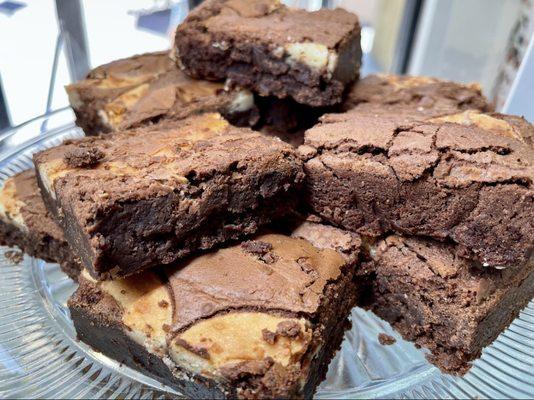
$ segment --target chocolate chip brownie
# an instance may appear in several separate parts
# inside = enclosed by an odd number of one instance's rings
[[[171,263],[197,250],[204,250],[231,239],[254,233],[259,226],[286,212],[297,199],[297,191],[303,178],[302,165],[292,147],[276,139],[271,139],[251,130],[232,126],[218,114],[204,114],[175,122],[169,121],[136,130],[125,131],[109,135],[72,141],[36,154],[34,159],[45,202],[60,222],[69,243],[93,277],[99,279],[131,274],[152,266]]]
[[[304,143],[299,150],[305,161],[307,202],[314,211],[330,222],[364,235],[377,236],[391,232],[429,237],[440,240],[451,240],[461,248],[465,257],[477,260],[486,266],[501,267],[520,266],[532,261],[534,241],[534,149],[528,143],[528,131],[532,131],[532,126],[519,117],[482,113],[470,110],[457,114],[423,120],[408,109],[393,114],[370,107],[359,107],[343,114],[331,114],[323,117],[322,123],[306,132]]]
[[[80,269],[80,265],[76,258],[71,252],[62,232],[46,209],[40,194],[34,170],[26,170],[6,180],[0,191],[0,244],[6,246],[16,246],[29,255],[50,262],[56,262],[69,277],[76,279]]]
[[[347,317],[358,296],[359,286],[353,278],[360,245],[358,237],[331,227],[306,222],[296,228],[292,235],[274,232],[257,235],[249,240],[166,267],[143,272],[127,278],[97,282],[84,272],[80,279],[80,287],[68,303],[79,339],[106,355],[162,381],[191,398],[311,398],[317,385],[324,379],[329,362],[341,343],[344,331],[350,325]]]
[[[299,103],[317,107],[341,103],[346,86],[358,77],[361,57],[360,38],[360,29],[357,16],[342,9],[329,10],[325,9],[313,12],[289,8],[276,0],[206,0],[189,15],[176,31],[175,42],[176,55],[180,66],[189,75],[197,79],[226,80],[265,96],[273,95],[279,98],[291,97]]]
[[[489,269],[458,256],[454,245],[418,238],[409,238],[392,235],[372,247],[373,260],[369,269],[374,273],[372,308],[376,314],[390,322],[405,339],[414,341],[416,345],[429,349],[428,360],[447,373],[463,374],[471,367],[470,362],[480,356],[483,348],[491,343],[511,323],[534,296],[534,262],[517,269]]]
[[[199,112],[219,112],[231,122],[237,125],[254,125],[259,117],[252,93],[247,90],[225,88],[223,84],[192,79],[179,70],[167,51],[139,55],[115,61],[98,67],[89,72],[85,79],[65,87],[77,118],[76,122],[88,136],[145,125],[159,120],[163,118],[180,119]]]

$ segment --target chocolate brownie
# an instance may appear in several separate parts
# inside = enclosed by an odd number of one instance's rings
[[[85,79],[65,87],[77,118],[76,123],[89,135],[93,135],[145,125],[163,118],[180,119],[195,113],[214,111],[219,112],[230,121],[238,125],[254,125],[258,119],[258,112],[254,104],[253,94],[246,90],[236,89],[232,90],[226,89],[223,84],[192,79],[179,70],[169,56],[169,52],[149,53],[115,61],[96,68],[89,72]]]
[[[480,261],[483,265],[497,267],[518,266],[532,261],[534,256],[534,150],[526,141],[524,128],[533,129],[526,121],[518,117],[479,113],[471,110],[457,114],[421,121],[406,114],[374,111],[368,107],[358,108],[342,114],[330,114],[322,118],[323,123],[305,132],[305,144],[298,149],[305,161],[307,202],[314,211],[330,222],[364,235],[377,236],[391,232],[409,235],[425,236],[441,240],[451,240],[459,245],[465,257]]]
[[[24,252],[33,257],[40,258],[48,262],[56,262],[69,277],[76,279],[80,269],[80,265],[75,256],[71,253],[62,231],[56,224],[46,209],[41,197],[34,170],[26,170],[6,180],[0,191],[0,244],[6,246],[17,246]]]
[[[334,228],[305,222],[292,236],[279,233],[265,233],[254,237],[250,240],[159,269],[154,269],[123,279],[97,282],[84,272],[80,279],[80,287],[69,301],[70,312],[79,338],[104,354],[159,380],[191,398],[311,398],[317,385],[324,379],[329,362],[340,345],[346,328],[350,325],[347,318],[358,296],[359,286],[353,278],[360,243],[357,237]]]
[[[483,348],[491,343],[511,323],[534,296],[534,263],[529,263],[518,269],[489,269],[458,256],[453,245],[419,238],[408,238],[392,235],[381,241],[373,250],[373,269],[376,276],[374,283],[372,308],[376,314],[390,322],[405,339],[414,341],[416,345],[429,349],[428,360],[447,373],[464,374],[470,367],[470,362],[479,357]]]
[[[69,142],[36,154],[34,159],[45,202],[60,222],[69,243],[94,278],[102,279],[127,275],[158,264],[168,264],[196,250],[205,250],[225,241],[254,233],[259,226],[286,212],[297,199],[297,191],[303,178],[302,165],[292,147],[278,140],[266,137],[249,129],[233,127],[218,114],[205,114],[178,121],[169,121],[140,129],[120,132],[102,137],[93,137]]]
[[[252,90],[263,96],[273,95],[279,98],[291,97],[299,103],[316,107],[337,104],[342,101],[342,96],[348,84],[358,78],[361,59],[360,30],[357,16],[342,9],[329,10],[325,9],[313,12],[289,8],[276,0],[207,0],[193,10],[176,31],[175,46],[179,66],[189,75],[196,78],[212,80],[226,80]]]
[[[479,85],[475,84],[464,85],[459,83],[422,76],[406,76],[377,74],[368,76],[352,85],[341,108],[346,111],[359,105],[367,103],[381,105],[386,108],[401,105],[410,108],[419,113],[428,117],[451,114],[470,109],[479,110],[485,112],[492,111],[493,108],[482,93]]]

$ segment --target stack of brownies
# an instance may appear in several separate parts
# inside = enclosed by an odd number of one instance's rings
[[[206,0],[177,29],[172,51],[135,56],[96,68],[85,79],[66,88],[79,125],[89,136],[34,154],[36,173],[28,170],[7,180],[0,194],[0,237],[3,244],[14,245],[33,256],[56,262],[80,285],[68,303],[79,339],[107,355],[193,397],[312,397],[349,325],[348,316],[355,305],[367,307],[392,324],[405,338],[430,350],[428,359],[444,371],[461,375],[534,296],[534,127],[520,117],[495,113],[478,88],[424,77],[370,76],[358,82],[360,62],[360,28],[356,16],[341,9],[310,12],[288,8],[276,0]]]

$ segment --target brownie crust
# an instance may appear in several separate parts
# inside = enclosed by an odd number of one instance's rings
[[[479,357],[483,348],[495,340],[517,316],[534,296],[534,263],[519,268],[499,270],[484,268],[459,256],[453,245],[421,239],[390,236],[376,245],[371,269],[376,275],[373,285],[372,309],[378,315],[391,323],[404,338],[431,351],[427,359],[446,373],[463,374],[471,367],[470,362]]]
[[[139,55],[115,61],[98,67],[89,72],[85,79],[65,87],[78,124],[87,135],[94,135],[143,126],[165,119],[180,119],[202,112],[219,112],[232,123],[244,126],[251,126],[257,123],[259,116],[252,93],[247,90],[225,88],[224,84],[191,79],[178,69],[167,51]]]
[[[223,242],[251,234],[274,217],[282,215],[297,201],[297,191],[303,178],[302,165],[293,149],[279,140],[271,139],[247,129],[232,127],[217,114],[205,114],[174,123],[169,122],[134,131],[127,131],[104,137],[76,140],[34,155],[45,202],[61,223],[69,243],[94,278],[100,279],[131,274],[152,266],[171,263],[198,250],[205,250]]]
[[[356,16],[342,9],[307,12],[303,10],[291,9],[274,0],[208,0],[192,11],[176,31],[175,46],[179,66],[189,75],[195,78],[214,80],[227,80],[242,87],[248,88],[263,96],[273,95],[279,98],[291,97],[299,103],[317,107],[337,104],[341,102],[346,86],[358,77],[361,57],[360,38],[360,28]]]
[[[80,269],[80,265],[75,256],[72,254],[61,230],[45,207],[40,194],[34,170],[26,170],[8,179],[0,191],[0,244],[5,246],[18,247],[26,254],[50,262],[58,263],[63,271],[72,279],[76,279]]]
[[[372,74],[354,83],[349,90],[341,108],[346,111],[362,104],[376,104],[386,108],[399,106],[410,107],[416,112],[427,117],[433,117],[451,114],[467,110],[478,110],[482,112],[493,112],[493,107],[482,93],[479,85],[475,84],[466,85],[424,76],[409,76],[378,74]]]
[[[328,363],[340,345],[345,330],[349,325],[346,317],[355,303],[359,292],[357,283],[353,278],[359,250],[358,239],[354,234],[348,243],[347,234],[335,228],[321,226],[306,222],[294,237],[273,233],[258,235],[251,240],[207,254],[172,267],[166,267],[156,272],[145,272],[122,281],[97,282],[82,274],[80,287],[69,301],[69,307],[79,338],[108,356],[159,379],[188,396],[223,398],[311,398],[317,386],[326,374]],[[274,328],[262,328],[259,339],[255,336],[264,323],[275,320]],[[216,335],[211,339],[209,327],[213,320],[217,328]],[[220,274],[211,263],[222,263]],[[230,336],[225,333],[229,329],[241,332]],[[143,292],[152,294],[133,299]],[[158,313],[165,317],[153,319]],[[309,234],[311,241],[302,238]],[[236,348],[235,340],[242,341]],[[149,349],[148,343],[157,344]]]
[[[395,114],[380,113],[371,107],[357,108],[343,114],[331,114],[323,117],[322,123],[306,132],[304,144],[298,149],[305,161],[307,202],[314,211],[330,222],[363,235],[376,237],[391,232],[429,237],[439,240],[451,240],[459,245],[464,257],[477,260],[485,266],[502,267],[520,266],[532,261],[534,240],[534,178],[534,151],[525,138],[525,132],[518,127],[525,125],[528,129],[533,129],[520,117],[487,114],[471,111],[421,121],[420,116],[401,109]]]

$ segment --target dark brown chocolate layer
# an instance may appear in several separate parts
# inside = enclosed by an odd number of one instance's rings
[[[479,357],[483,348],[491,343],[518,315],[534,295],[534,263],[521,268],[500,270],[484,268],[456,255],[455,246],[421,239],[390,236],[378,244],[374,254],[373,271],[376,276],[373,286],[372,309],[381,317],[389,321],[404,338],[430,350],[431,354],[427,358],[446,373],[463,374],[470,368],[470,362]]]
[[[307,222],[299,228],[295,238],[275,233],[259,235],[248,241],[204,255],[154,273],[146,272],[123,280],[96,282],[82,274],[80,287],[68,303],[79,338],[106,355],[159,379],[188,396],[256,398],[311,398],[316,387],[325,376],[329,361],[340,345],[344,331],[349,325],[346,319],[358,296],[359,288],[353,277],[359,249],[359,239],[351,234],[348,243],[346,234],[337,229]],[[218,273],[214,273],[213,263],[220,264]],[[274,328],[261,328],[268,325],[274,323]],[[155,319],[153,315],[164,315]]]
[[[175,44],[179,65],[192,77],[211,80],[221,80],[228,79],[242,87],[251,89],[263,96],[273,95],[279,98],[291,97],[299,103],[317,107],[340,103],[346,85],[358,77],[361,56],[359,23],[356,16],[342,9],[307,12],[303,10],[291,9],[274,0],[208,0],[191,12],[184,22],[176,29]]]
[[[394,231],[402,234],[426,236],[441,240],[452,240],[462,248],[464,256],[477,260],[488,266],[520,266],[532,261],[534,241],[534,151],[525,138],[532,127],[519,117],[481,114],[473,111],[422,121],[419,114],[414,115],[410,108],[398,108],[394,115],[373,106],[359,107],[343,114],[330,114],[322,118],[322,123],[306,132],[304,145],[300,147],[300,153],[307,161],[305,165],[308,204],[326,220],[363,235],[377,236]]]
[[[168,264],[195,251],[208,249],[217,244],[255,232],[259,226],[284,213],[296,200],[296,191],[303,177],[301,164],[292,148],[288,145],[249,130],[232,127],[217,114],[207,114],[176,122],[156,125],[135,131],[127,131],[104,137],[78,140],[38,153],[35,160],[47,207],[59,217],[69,243],[95,278],[102,279],[111,275],[124,276],[155,265]],[[104,155],[102,159],[85,161],[82,153],[93,154],[95,149]]]
[[[41,197],[34,170],[27,170],[10,178],[5,182],[0,194],[0,205],[2,212],[0,218],[0,244],[7,246],[17,246],[24,252],[33,257],[40,258],[48,262],[57,262],[69,277],[76,279],[80,268],[75,256],[71,253],[62,231],[56,224],[46,209]]]

